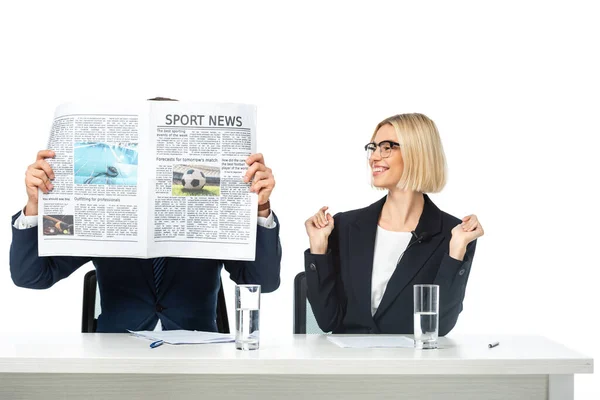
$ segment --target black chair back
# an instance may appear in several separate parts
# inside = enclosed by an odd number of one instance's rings
[[[220,333],[230,333],[230,330],[228,317],[225,298],[222,281],[220,278],[220,287],[218,292],[217,307],[216,313],[217,317],[216,321],[219,334]]]
[[[294,334],[328,334],[328,332],[323,332],[318,325],[307,297],[307,288],[305,272],[304,271],[297,274],[294,280]]]
[[[95,309],[97,285],[96,273],[95,269],[86,273],[84,277],[83,300],[82,323],[82,333],[89,333],[96,332],[97,319],[95,317]]]
[[[307,290],[306,285],[306,281],[305,272],[301,272],[296,275],[294,282],[294,334],[306,334],[306,304],[307,300],[306,295]]]

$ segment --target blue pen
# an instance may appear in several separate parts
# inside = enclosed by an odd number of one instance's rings
[[[158,340],[150,344],[150,348],[155,348],[160,346],[165,342],[162,340]]]

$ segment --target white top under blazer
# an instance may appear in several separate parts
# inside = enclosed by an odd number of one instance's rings
[[[406,249],[412,237],[411,232],[399,232],[389,231],[377,226],[372,274],[371,293],[371,312],[373,316],[378,308],[386,289],[388,283],[392,275],[396,268],[400,256]]]

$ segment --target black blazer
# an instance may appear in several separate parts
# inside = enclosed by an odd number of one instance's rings
[[[438,284],[440,288],[439,300],[440,306],[439,335],[444,336],[453,328],[463,307],[462,303],[477,241],[469,243],[463,262],[453,259],[448,254],[452,228],[461,223],[459,219],[439,210],[425,194],[424,208],[415,232],[419,234],[426,232],[433,235],[430,240],[415,244],[406,251],[391,277],[375,315],[371,316],[371,286],[375,240],[378,221],[386,197],[365,208],[334,215],[335,226],[329,238],[328,251],[323,255],[313,255],[308,249],[305,253],[305,266],[309,300],[317,322],[323,331],[337,333],[360,333],[413,334],[413,284]],[[410,243],[415,241],[414,236]]]
[[[261,284],[263,294],[276,290],[280,283],[281,247],[279,237],[279,222],[274,214],[277,225],[273,230],[257,225],[256,250],[256,261],[225,261],[202,259],[167,257],[161,289],[157,295],[154,280],[152,259],[85,257],[55,256],[38,257],[38,228],[20,230],[12,227],[13,237],[10,250],[10,270],[13,281],[17,286],[35,289],[46,289],[67,277],[85,263],[92,261],[96,269],[102,309],[97,326],[97,332],[125,332],[129,330],[153,330],[160,318],[164,330],[183,329],[189,330],[216,331],[216,304],[222,267],[228,271],[232,280],[238,283]],[[20,213],[12,217],[13,224]]]

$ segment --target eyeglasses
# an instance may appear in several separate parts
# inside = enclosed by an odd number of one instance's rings
[[[393,147],[400,147],[400,144],[396,142],[388,140],[384,140],[378,144],[374,142],[369,143],[364,146],[366,153],[367,158],[369,160],[378,147],[379,149],[381,158],[387,158],[391,155]]]

